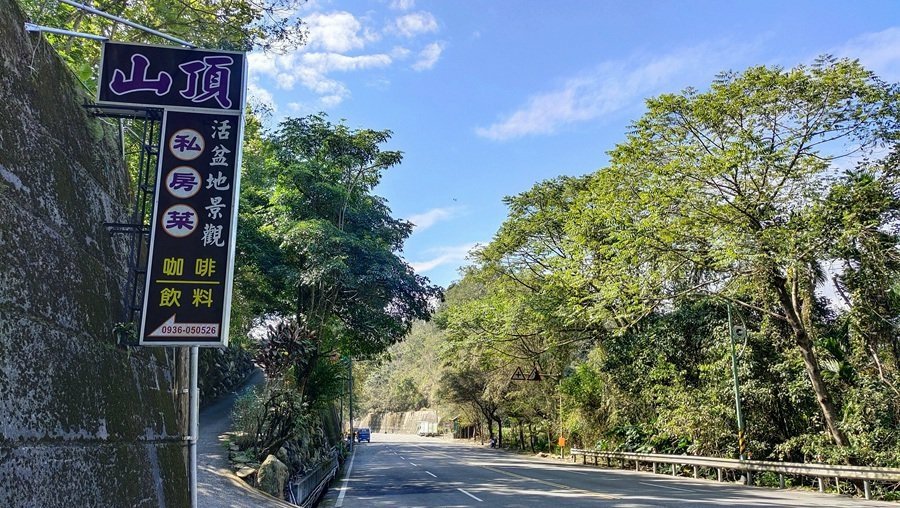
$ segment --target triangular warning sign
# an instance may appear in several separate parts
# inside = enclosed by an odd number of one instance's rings
[[[529,382],[530,381],[540,381],[543,379],[542,378],[535,366],[528,377]]]
[[[522,367],[517,367],[514,373],[511,378],[511,380],[526,380],[526,378],[521,368]]]

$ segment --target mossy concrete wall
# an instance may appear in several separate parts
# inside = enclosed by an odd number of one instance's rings
[[[13,0],[0,0],[0,507],[98,506],[103,507],[176,507],[189,505],[185,447],[174,390],[174,362],[160,349],[129,352],[116,348],[112,329],[122,315],[121,302],[126,274],[126,238],[110,238],[103,222],[127,220],[130,196],[129,179],[120,159],[114,128],[88,116],[81,106],[86,96],[49,46],[36,34],[24,33],[22,14]]]

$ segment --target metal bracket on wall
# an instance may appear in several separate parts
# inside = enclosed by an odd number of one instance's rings
[[[123,322],[138,324],[143,307],[143,295],[146,273],[146,257],[149,250],[150,219],[153,212],[154,197],[163,111],[159,109],[127,106],[110,106],[85,102],[84,107],[91,116],[120,119],[120,140],[124,161],[129,171],[134,191],[134,200],[130,217],[124,221],[104,223],[110,235],[129,235],[128,258],[128,275],[123,293]]]

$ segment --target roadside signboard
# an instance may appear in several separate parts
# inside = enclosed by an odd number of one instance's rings
[[[146,346],[227,346],[233,273],[243,120],[246,92],[246,55],[238,52],[190,49],[165,46],[105,42],[103,50],[98,91],[98,103],[111,106],[134,106],[164,109],[161,136],[139,344]]]
[[[157,107],[169,110],[218,111],[239,115],[243,113],[245,82],[245,54],[236,52],[188,49],[166,46],[106,42],[103,46],[98,93],[98,102],[103,104]]]
[[[162,131],[163,135],[156,189],[156,198],[151,229],[151,238],[140,340],[141,345],[215,345],[227,343],[238,194],[238,175],[236,161],[240,136],[240,123],[231,115],[167,111],[164,116]]]

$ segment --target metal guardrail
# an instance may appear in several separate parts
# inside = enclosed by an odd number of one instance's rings
[[[310,473],[299,480],[290,482],[288,489],[290,502],[299,506],[304,507],[312,506],[318,499],[326,487],[336,474],[339,465],[337,448],[333,447],[331,450],[331,458],[318,466]]]
[[[779,474],[780,486],[784,489],[784,474],[817,477],[820,492],[824,492],[823,478],[828,478],[863,481],[865,498],[871,500],[870,481],[887,482],[900,482],[900,469],[891,468],[838,465],[731,459],[685,455],[651,454],[624,452],[614,452],[578,449],[573,449],[569,452],[575,462],[580,454],[584,464],[592,457],[595,466],[600,458],[605,458],[609,467],[612,460],[635,462],[635,469],[640,470],[641,463],[652,464],[652,471],[656,473],[658,464],[671,464],[672,475],[677,476],[676,466],[686,465],[693,466],[694,477],[698,478],[698,468],[703,467],[717,470],[718,481],[722,481],[723,471],[730,470],[746,472],[748,485],[752,480],[752,472],[773,472]]]

